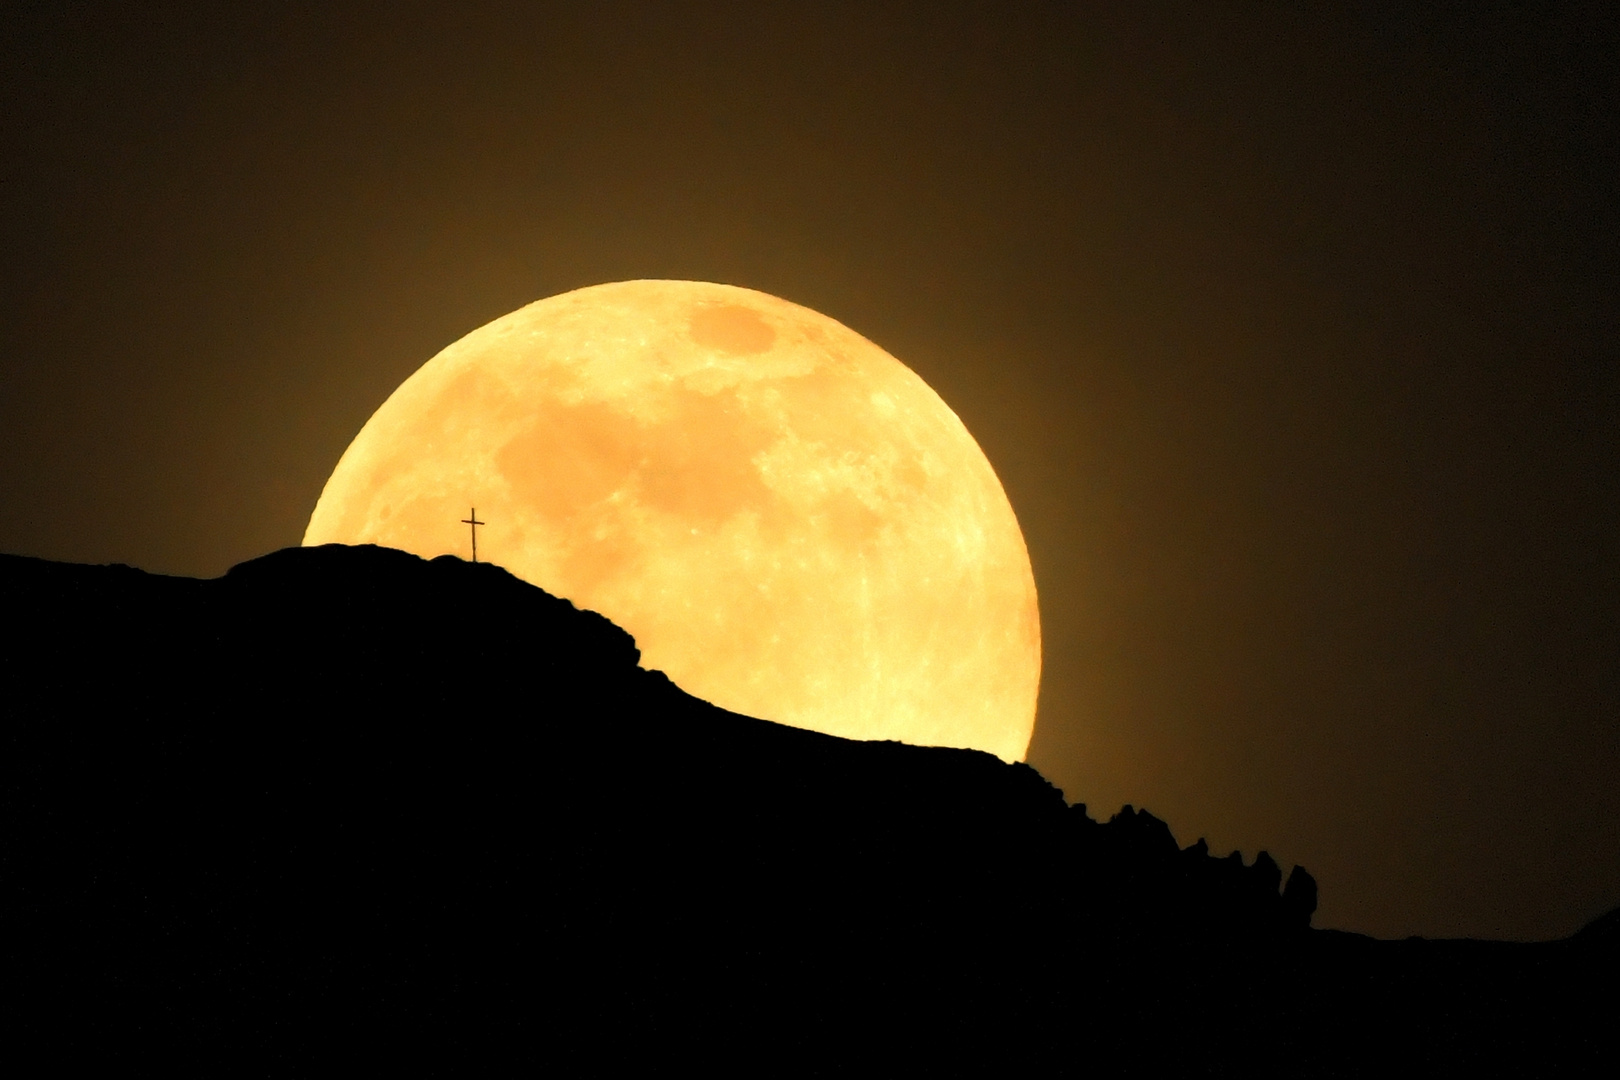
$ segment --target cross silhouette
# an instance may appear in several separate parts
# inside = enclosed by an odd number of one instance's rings
[[[477,563],[477,553],[476,530],[478,526],[486,523],[478,520],[476,516],[476,509],[472,507],[469,519],[462,519],[462,523],[469,524],[471,528],[472,548],[472,562]]]

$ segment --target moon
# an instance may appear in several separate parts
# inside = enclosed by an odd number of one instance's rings
[[[976,748],[1010,761],[1023,759],[1033,730],[1041,663],[1039,617],[1032,568],[1013,509],[989,461],[955,413],[910,368],[830,317],[761,292],[715,283],[643,280],[593,286],[538,301],[475,330],[436,355],[397,388],[347,448],[319,498],[303,543],[381,544],[427,556],[469,553],[468,510],[477,508],[479,557],[614,621],[635,636],[646,666],[659,669],[690,693],[735,712],[855,739]]]

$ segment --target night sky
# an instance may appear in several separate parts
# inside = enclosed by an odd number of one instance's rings
[[[1396,935],[1562,936],[1620,902],[1620,29],[1611,4],[1174,5],[607,4],[5,4],[0,27],[0,551],[201,576],[299,540],[328,473],[367,417],[407,375],[453,339],[532,300],[593,283],[643,277],[697,278],[762,289],[838,318],[909,364],[961,415],[997,469],[1024,528],[1041,597],[1046,669],[1031,764],[1102,817],[1129,801],[1169,821],[1179,840],[1306,864],[1323,886],[1317,925]]]

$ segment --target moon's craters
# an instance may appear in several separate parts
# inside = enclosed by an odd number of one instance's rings
[[[525,403],[531,420],[493,454],[501,476],[524,506],[543,507],[553,519],[565,522],[587,513],[619,492],[636,503],[680,518],[715,524],[771,498],[751,460],[771,445],[770,433],[741,417],[732,394],[704,395],[677,388],[664,388],[657,423],[648,423],[609,403],[566,404],[540,395]]]
[[[691,339],[697,344],[732,355],[749,355],[767,352],[775,345],[776,333],[754,309],[736,304],[709,305],[705,304],[698,307],[689,321],[688,328]]]

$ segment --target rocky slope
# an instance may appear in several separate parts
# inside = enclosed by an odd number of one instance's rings
[[[748,1072],[977,1074],[1014,1068],[1161,1076],[1167,1067],[1219,1074],[1375,1072],[1400,1060],[1580,1069],[1615,1059],[1603,1030],[1615,999],[1580,989],[1593,974],[1612,971],[1613,933],[1536,947],[1474,942],[1383,942],[1309,929],[1316,886],[1305,873],[1179,846],[1164,823],[1131,808],[1100,824],[1029,769],[976,752],[852,742],[722,712],[643,669],[625,632],[492,566],[339,546],[276,552],[209,582],[1,556],[0,932],[11,1044],[58,1062],[174,1076],[388,1071],[419,1074],[697,1064]]]

